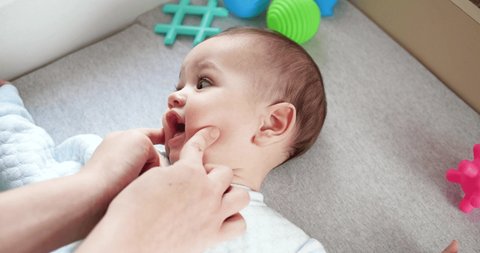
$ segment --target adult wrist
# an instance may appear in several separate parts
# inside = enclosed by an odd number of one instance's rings
[[[92,210],[101,210],[102,214],[104,214],[107,208],[110,203],[120,190],[113,189],[112,184],[105,176],[100,173],[92,168],[87,168],[92,165],[86,165],[80,172],[74,175],[77,179],[79,189],[89,196]]]

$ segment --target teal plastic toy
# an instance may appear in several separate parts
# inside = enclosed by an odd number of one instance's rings
[[[177,35],[185,35],[194,36],[193,46],[197,45],[208,37],[220,33],[222,29],[210,27],[215,16],[224,17],[228,16],[228,10],[218,6],[218,0],[209,0],[207,6],[195,5],[190,5],[190,0],[180,0],[179,4],[166,4],[163,8],[163,12],[169,14],[174,14],[171,24],[156,24],[154,31],[158,34],[165,34],[164,45],[172,45],[176,40]],[[199,26],[182,25],[185,15],[201,15],[202,19]]]
[[[267,25],[270,29],[278,32],[293,40],[299,44],[302,44],[311,39],[315,35],[318,30],[321,21],[320,9],[314,0],[273,0],[270,5],[267,11]]]

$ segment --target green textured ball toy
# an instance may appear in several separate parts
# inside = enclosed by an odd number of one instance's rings
[[[267,12],[267,27],[284,35],[299,44],[302,44],[311,39],[316,33],[320,24],[321,17],[320,10],[314,0],[273,0],[270,5]]]

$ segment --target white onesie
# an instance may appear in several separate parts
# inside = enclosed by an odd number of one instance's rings
[[[268,253],[272,252],[279,253],[325,253],[323,246],[316,240],[309,236],[302,230],[275,211],[267,206],[264,202],[263,194],[253,191],[249,189],[250,202],[246,208],[240,211],[245,220],[247,225],[246,233],[241,237],[221,244],[206,251],[206,253],[234,252],[251,253],[257,252],[260,253]],[[232,185],[235,187],[247,187],[242,186]]]

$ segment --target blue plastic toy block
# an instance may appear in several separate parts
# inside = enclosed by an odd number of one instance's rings
[[[218,6],[218,0],[209,0],[207,6],[199,5],[190,5],[190,0],[180,0],[179,4],[168,4],[164,5],[163,10],[164,13],[173,14],[173,16],[171,24],[156,24],[154,31],[158,34],[165,34],[164,45],[171,45],[175,42],[177,35],[185,35],[194,36],[193,46],[198,44],[208,37],[222,32],[220,28],[214,28],[210,26],[215,16],[224,17],[228,16],[228,10]],[[202,19],[199,26],[182,25],[185,15],[201,15]]]

